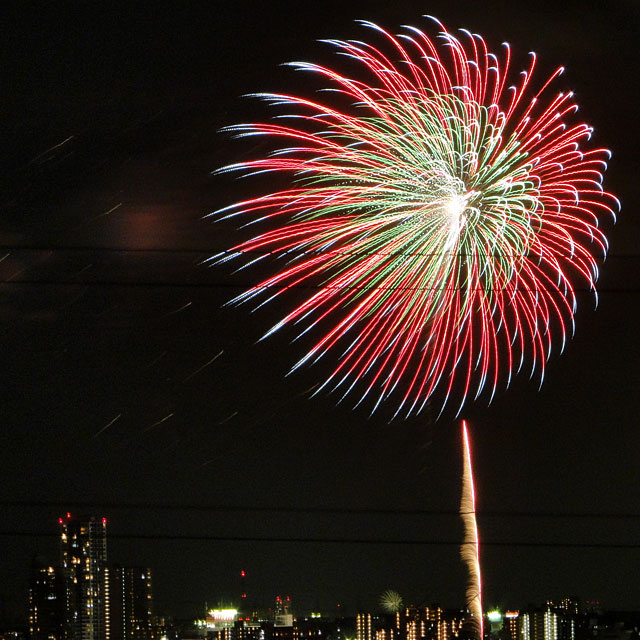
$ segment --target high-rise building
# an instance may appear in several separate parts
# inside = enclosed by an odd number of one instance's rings
[[[553,600],[547,600],[547,607],[548,607],[561,613],[577,616],[580,612],[580,600],[574,596],[566,597]]]
[[[290,596],[281,597],[279,594],[276,598],[274,616],[274,629],[281,628],[293,628],[294,618],[291,608],[291,600]]]
[[[539,610],[534,610],[523,613],[519,617],[520,625],[520,636],[521,640],[558,640],[558,614],[547,608]]]
[[[578,597],[565,597],[557,600],[547,600],[547,607],[556,613],[558,617],[558,640],[575,640],[577,628],[577,619],[579,615],[581,607]]]
[[[151,570],[147,568],[114,566],[106,569],[109,600],[109,622],[108,626],[110,638],[114,640],[149,640],[153,635],[152,623],[153,615],[152,582]]]
[[[372,640],[373,636],[372,621],[372,617],[370,613],[361,612],[357,614],[356,621],[356,636],[357,640]]]
[[[59,567],[55,567],[47,564],[41,558],[34,558],[31,567],[29,595],[29,633],[31,640],[63,640],[64,636],[66,607],[65,586],[63,575]]]
[[[73,517],[68,512],[65,517],[59,519],[60,529],[61,568],[63,573],[66,616],[64,636],[66,640],[106,640],[110,639],[109,626],[109,595],[105,569],[107,558],[106,531],[106,519],[92,516],[82,517]]]
[[[147,568],[117,566],[110,569],[107,565],[106,519],[93,516],[73,517],[68,512],[65,517],[59,519],[60,531],[60,567],[52,566],[39,559],[32,561],[29,600],[30,640],[153,640],[155,633],[153,610],[151,570]]]
[[[403,611],[396,614],[395,621],[397,636],[403,640],[447,640],[451,634],[451,624],[443,618],[444,613],[442,609],[438,604],[419,608],[415,607],[408,607]]]
[[[500,636],[502,640],[519,640],[520,636],[519,625],[519,611],[506,611],[504,615],[502,628]]]

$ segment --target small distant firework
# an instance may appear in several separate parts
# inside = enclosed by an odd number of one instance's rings
[[[265,158],[238,163],[220,170],[250,173],[286,172],[294,176],[294,187],[233,204],[215,213],[219,219],[242,215],[248,224],[265,223],[268,230],[210,259],[219,263],[241,256],[246,267],[269,256],[283,259],[284,267],[233,300],[238,303],[260,298],[260,306],[297,287],[306,297],[265,334],[265,338],[288,324],[311,340],[306,354],[292,369],[315,362],[331,351],[337,360],[322,387],[370,399],[373,412],[382,402],[395,397],[396,415],[419,413],[437,390],[441,408],[455,395],[457,410],[486,390],[490,401],[499,385],[507,386],[521,368],[542,377],[556,339],[561,350],[572,331],[576,306],[575,284],[595,291],[599,261],[607,251],[607,240],[600,226],[603,216],[613,216],[618,201],[601,187],[609,151],[588,146],[592,128],[573,119],[577,108],[572,92],[551,92],[550,86],[564,70],[560,67],[549,78],[535,79],[536,56],[532,53],[526,69],[516,76],[510,71],[511,53],[507,44],[495,55],[480,36],[463,29],[457,38],[435,19],[440,32],[435,39],[408,25],[398,37],[371,23],[362,22],[382,43],[380,48],[359,40],[327,41],[354,64],[352,76],[312,63],[291,63],[294,68],[319,74],[331,87],[324,102],[283,94],[257,94],[269,103],[290,109],[278,122],[243,124],[227,128],[239,136],[265,136],[281,138],[286,145]]]
[[[401,608],[403,601],[402,597],[397,591],[393,590],[387,590],[382,594],[380,599],[380,603],[386,613],[397,613]]]
[[[462,421],[463,457],[462,493],[460,507],[460,513],[464,528],[464,540],[460,550],[462,559],[468,570],[468,583],[466,591],[466,605],[471,615],[471,620],[477,632],[479,640],[483,640],[482,587],[478,532],[476,518],[475,492],[470,445],[466,422]]]

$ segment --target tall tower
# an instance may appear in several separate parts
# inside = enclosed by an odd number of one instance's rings
[[[116,640],[146,640],[152,636],[152,617],[153,613],[152,582],[151,569],[144,567],[125,567],[115,566],[108,569],[108,580],[110,600],[110,622],[109,627],[110,637]]]
[[[372,617],[370,613],[361,612],[357,614],[356,621],[356,636],[357,640],[372,640],[373,635],[372,626]]]
[[[107,558],[106,537],[106,518],[99,518],[92,516],[73,517],[68,512],[65,517],[59,519],[60,535],[61,565],[64,579],[66,604],[65,639],[70,640],[107,640],[110,636],[108,624],[109,616],[109,596],[105,570]]]
[[[32,640],[63,640],[65,617],[65,597],[64,582],[61,570],[57,567],[49,566],[40,558],[35,557],[32,562],[31,569],[29,596],[29,635]]]
[[[247,600],[246,574],[246,572],[243,568],[240,572],[240,611],[245,615],[249,614]]]

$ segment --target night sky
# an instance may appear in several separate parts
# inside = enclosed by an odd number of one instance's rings
[[[0,263],[1,382],[0,499],[3,551],[0,555],[0,613],[6,620],[26,613],[29,563],[35,553],[57,562],[57,517],[67,511],[108,516],[109,561],[153,568],[158,612],[196,616],[206,603],[238,599],[240,569],[247,570],[249,603],[270,604],[276,594],[290,594],[297,612],[375,610],[380,593],[393,587],[409,602],[463,606],[465,579],[457,548],[462,529],[457,517],[461,472],[460,422],[428,414],[389,423],[386,411],[371,416],[330,395],[308,396],[328,370],[321,365],[284,378],[289,366],[302,355],[287,331],[257,345],[256,340],[286,311],[276,303],[256,313],[222,305],[261,276],[259,269],[232,276],[230,267],[206,268],[201,261],[238,239],[233,223],[214,225],[205,214],[264,189],[265,182],[210,175],[218,167],[265,153],[264,143],[235,141],[218,130],[225,125],[268,118],[273,109],[242,94],[263,91],[312,92],[316,83],[279,64],[293,59],[340,64],[320,38],[365,38],[355,19],[370,19],[394,31],[402,24],[428,27],[421,14],[434,14],[450,29],[464,27],[482,34],[494,50],[507,39],[521,68],[530,49],[539,53],[542,73],[563,64],[567,70],[554,87],[575,90],[581,118],[595,126],[594,143],[614,150],[604,184],[624,205],[617,225],[607,225],[612,250],[601,270],[599,308],[588,293],[580,295],[576,334],[561,356],[552,357],[542,389],[522,375],[487,408],[485,400],[469,406],[482,539],[503,544],[483,547],[485,606],[517,607],[572,593],[611,608],[640,609],[640,548],[640,519],[638,407],[640,368],[637,332],[639,301],[638,89],[640,6],[635,0],[588,3],[326,1],[217,3],[170,8],[136,6],[122,13],[105,5],[64,7],[57,3],[18,3],[2,15],[3,98],[1,102]],[[279,538],[309,538],[316,542],[281,542]]]

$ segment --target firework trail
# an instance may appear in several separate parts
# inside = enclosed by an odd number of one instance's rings
[[[602,175],[609,157],[607,149],[588,147],[592,128],[574,120],[577,109],[572,92],[551,92],[563,68],[540,80],[535,77],[536,56],[532,53],[524,71],[513,74],[508,44],[494,55],[480,36],[464,30],[456,37],[434,19],[441,31],[434,39],[412,26],[396,37],[370,22],[361,22],[381,42],[379,48],[363,41],[328,40],[353,68],[354,76],[312,63],[290,63],[295,69],[318,74],[330,90],[324,102],[283,94],[255,94],[284,111],[277,121],[228,127],[236,136],[267,136],[281,140],[282,147],[264,158],[235,164],[220,170],[252,174],[282,172],[293,175],[293,187],[239,202],[212,214],[220,220],[240,215],[248,224],[263,223],[267,230],[210,259],[214,264],[241,257],[243,268],[265,259],[276,272],[231,302],[257,301],[256,308],[296,288],[306,295],[264,337],[287,325],[296,327],[297,338],[310,341],[305,354],[293,368],[314,363],[331,351],[335,362],[321,389],[340,390],[341,398],[355,392],[374,409],[393,396],[398,416],[419,413],[435,392],[441,408],[453,397],[459,413],[465,401],[486,393],[490,402],[499,386],[508,386],[513,375],[524,369],[541,380],[556,339],[560,352],[573,329],[577,286],[595,291],[599,260],[606,254],[607,240],[599,225],[618,206],[615,197],[602,189]]]
[[[471,615],[472,620],[478,635],[479,640],[483,639],[482,586],[479,547],[479,539],[476,519],[475,492],[470,445],[467,428],[466,421],[462,421],[462,428],[464,456],[462,483],[462,491],[460,507],[460,514],[464,527],[464,541],[460,548],[461,557],[468,569],[468,583],[466,591],[466,605]]]

